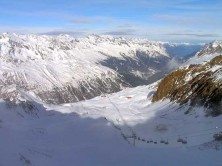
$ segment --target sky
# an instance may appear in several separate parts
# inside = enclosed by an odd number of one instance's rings
[[[0,0],[0,33],[4,32],[24,34],[31,34],[29,33],[53,35],[64,34],[69,34],[77,37],[92,34],[96,34],[120,36],[146,38],[151,40],[195,42],[202,42],[216,40],[220,40],[222,37],[222,0],[16,0]]]

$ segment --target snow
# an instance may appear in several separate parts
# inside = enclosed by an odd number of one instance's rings
[[[217,40],[216,40],[212,42],[212,47],[215,48],[219,46],[222,47],[222,42]]]
[[[193,64],[201,64],[209,62],[211,60],[221,54],[217,53],[214,53],[216,54],[207,54],[203,56],[195,56],[191,58],[186,62],[185,61],[184,66],[190,65]]]
[[[76,103],[70,103],[59,105],[48,105],[39,100],[33,90],[25,91],[13,85],[3,88],[8,93],[12,92],[17,89],[19,101],[32,101],[34,109],[30,110],[22,104],[17,105],[1,100],[0,101],[0,166],[15,165],[39,165],[56,166],[64,165],[68,166],[77,165],[164,165],[196,165],[221,165],[221,150],[216,150],[220,146],[218,142],[213,142],[213,134],[222,131],[221,116],[215,117],[206,117],[204,113],[206,109],[201,107],[194,108],[165,100],[154,103],[151,102],[152,96],[155,92],[158,82],[148,86],[141,86],[134,88],[127,88],[120,92],[112,94],[104,94],[93,99]],[[0,78],[4,81],[18,80],[23,85],[40,85],[42,89],[49,90],[53,87],[60,87],[68,83],[78,86],[79,81],[89,79],[93,77],[103,77],[110,71],[114,76],[116,72],[96,63],[109,57],[123,58],[123,53],[133,58],[136,50],[145,51],[151,56],[169,56],[167,49],[162,45],[167,43],[135,39],[130,40],[122,38],[116,38],[109,36],[100,36],[92,35],[85,38],[75,39],[67,35],[61,35],[56,37],[29,35],[3,34],[0,39]],[[177,142],[178,137],[188,141],[186,145]],[[170,144],[160,144],[161,140],[166,141]],[[158,144],[143,142],[152,140]],[[136,134],[135,147],[133,137]],[[15,50],[10,50],[12,45]]]
[[[14,34],[14,35],[7,36],[3,35],[1,40],[10,38],[10,42],[3,43],[2,42],[0,46],[1,50],[1,73],[10,73],[10,77],[14,80],[20,81],[19,80],[23,81],[32,85],[41,85],[41,89],[52,89],[54,86],[59,87],[63,87],[67,83],[69,83],[76,87],[77,87],[79,80],[86,80],[89,76],[91,79],[95,75],[100,78],[102,74],[106,74],[108,72],[112,73],[116,76],[115,72],[110,69],[92,62],[98,62],[100,58],[99,54],[92,50],[80,51],[77,49],[75,49],[75,45],[70,42],[74,39],[68,36],[59,36],[55,39],[51,37],[46,36],[24,35],[18,35]],[[94,56],[90,56],[92,54],[97,54]],[[95,56],[97,56],[97,60],[95,61]],[[10,50],[13,48],[13,52]],[[50,47],[53,49],[52,51]]]
[[[219,68],[218,66],[218,68],[212,76],[216,81],[221,81],[222,79],[222,71],[221,67]]]
[[[214,66],[207,71],[210,71],[215,72],[216,71],[220,69],[221,69],[222,66],[218,65],[216,65]]]
[[[188,81],[192,80],[193,77],[192,77],[190,72],[189,71],[186,75],[185,80],[184,78],[185,82],[190,82]]]
[[[207,133],[203,128],[208,129],[213,129],[220,124],[220,119],[216,120],[218,118],[208,118],[206,121],[204,114],[204,108],[197,108],[190,113],[187,117],[184,117],[184,112],[191,108],[188,106],[180,108],[179,104],[170,102],[171,101],[166,100],[155,103],[152,103],[151,100],[147,99],[147,94],[154,93],[156,89],[156,84],[155,84],[148,87],[144,86],[130,89],[126,89],[118,93],[111,95],[106,95],[106,97],[97,97],[88,101],[85,101],[61,106],[57,107],[57,106],[52,109],[63,113],[70,113],[74,112],[82,117],[87,118],[99,119],[97,118],[105,118],[115,124],[121,126],[125,127],[126,123],[133,128],[138,129],[139,135],[149,138],[152,134],[152,139],[156,139],[165,138],[172,142],[170,146],[181,146],[175,143],[178,135],[189,138],[189,135],[193,136],[195,130],[201,132],[197,134],[208,134],[206,137],[202,138],[197,136],[199,139],[190,139],[189,146],[197,145],[211,140],[212,136]],[[159,124],[165,125],[168,130],[162,133],[154,130]],[[147,133],[144,134],[144,126],[146,126]],[[195,127],[194,131],[190,129],[193,125]],[[126,133],[131,132],[127,129]],[[115,106],[111,104],[115,102]],[[143,127],[137,127],[142,125]]]
[[[200,46],[196,46],[191,44],[180,44],[149,41],[144,39],[127,39],[120,37],[105,36],[91,35],[87,37],[76,39],[68,35],[51,36],[41,35],[25,35],[9,34],[5,33],[0,36],[0,81],[4,84],[12,84],[16,86],[15,90],[22,87],[26,90],[31,90],[37,94],[45,92],[51,92],[57,89],[63,89],[68,86],[76,88],[83,86],[82,84],[88,84],[97,86],[99,81],[105,82],[103,83],[108,85],[108,80],[111,80],[113,84],[118,84],[123,81],[118,72],[100,63],[113,58],[121,59],[128,58],[138,60],[137,53],[142,52],[146,53],[147,56],[160,58],[171,57],[169,50],[174,53],[177,52],[178,56],[184,56],[184,51],[179,52],[178,48],[186,47],[188,51],[186,53],[190,52]],[[157,72],[157,69],[147,68],[148,75],[147,73],[139,71],[128,71],[136,76],[142,77],[146,79]]]
[[[215,81],[221,81],[222,79],[222,66],[220,65],[216,65],[207,70],[208,71],[214,72],[213,73],[211,77],[213,77]]]
[[[51,165],[55,166],[60,165],[127,165],[164,165],[167,163],[169,165],[195,165],[221,165],[221,150],[217,151],[213,142],[211,148],[203,145],[213,140],[213,134],[221,131],[221,116],[217,117],[205,117],[203,108],[195,108],[195,110],[186,106],[182,107],[175,103],[165,100],[155,103],[151,103],[150,99],[146,98],[152,96],[156,89],[156,83],[152,85],[126,89],[120,92],[108,95],[103,95],[90,100],[77,103],[72,103],[61,105],[46,105],[35,99],[32,93],[27,94],[26,92],[21,93],[23,97],[33,101],[35,106],[39,110],[34,110],[28,113],[18,106],[11,106],[1,100],[0,105],[1,109],[0,114],[0,147],[5,150],[0,150],[0,165]],[[123,135],[128,136],[132,135],[132,130],[136,135],[142,139],[158,141],[158,144],[147,143],[137,139],[133,147],[133,139],[124,140]],[[187,139],[188,143],[185,145],[177,142],[178,134],[182,138]],[[168,145],[159,143],[162,139],[169,141]],[[183,112],[189,108],[191,112],[185,116]]]
[[[190,58],[188,61],[184,63],[184,65],[197,64],[202,64],[208,62],[217,56],[221,54],[222,54],[222,41],[215,41],[213,42],[208,44],[207,43],[203,49],[196,53],[196,55]],[[200,54],[201,52],[201,56]]]

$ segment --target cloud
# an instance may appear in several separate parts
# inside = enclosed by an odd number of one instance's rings
[[[90,33],[87,29],[73,29],[75,30],[69,29],[55,28],[47,27],[41,28],[43,27],[18,27],[20,26],[14,27],[5,27],[0,25],[0,33],[6,32],[10,33],[23,34],[30,34],[47,35],[56,36],[61,34],[65,34],[72,35],[77,37],[86,35]]]
[[[56,31],[51,31],[39,33],[37,34],[44,35],[50,35],[55,36],[63,34],[66,34],[76,36],[82,36],[88,34],[86,31],[73,31],[69,30],[71,31],[67,30],[54,30]]]
[[[40,34],[45,32],[49,32],[52,31],[52,28],[53,27],[35,27],[29,26],[31,27],[25,26],[9,26],[1,25],[0,23],[0,33],[5,32],[11,33],[24,34]],[[54,27],[53,30],[55,30],[55,31],[58,30],[63,29],[60,27]]]
[[[128,36],[132,35],[136,35],[137,30],[133,29],[119,29],[117,30],[105,32],[102,34],[107,35],[122,36],[127,36],[130,35]]]
[[[168,24],[169,25],[175,26],[184,27],[188,28],[193,27],[197,29],[198,26],[198,29],[203,29],[203,25],[205,29],[208,28],[214,28],[212,29],[218,28],[222,26],[222,22],[217,19],[222,16],[219,12],[216,17],[214,12],[214,14],[205,12],[206,13],[199,13],[185,12],[181,14],[180,13],[176,14],[156,14],[152,16],[152,20],[153,20],[157,22],[161,22],[166,25]]]
[[[172,58],[167,64],[167,68],[170,70],[172,70],[178,68],[181,64],[174,58]]]
[[[163,14],[158,14],[156,15],[151,16],[154,18],[152,19],[155,19],[159,21],[161,21],[159,20],[172,23],[189,24],[194,24],[201,21],[202,23],[202,19],[199,19],[203,17],[199,17],[191,15],[179,15]]]
[[[221,10],[221,7],[220,7],[222,3],[218,0],[217,2],[208,3],[208,1],[206,0],[173,0],[169,1],[163,0],[151,0],[147,1],[145,0],[142,2],[143,1],[139,2],[141,3],[137,2],[138,6],[139,4],[141,5],[142,4],[144,8],[157,8],[157,7],[161,9],[175,9],[182,10],[179,12],[186,11],[191,11],[191,12],[195,10],[195,12],[210,11]]]
[[[157,19],[170,20],[176,20],[187,19],[188,17],[176,15],[168,14],[157,14],[152,16]]]
[[[97,15],[93,16],[70,16],[70,17],[66,23],[73,24],[92,24],[96,26],[102,25],[115,27],[120,28],[132,28],[133,26],[133,24],[130,20],[123,18],[114,17],[110,16],[104,16]],[[66,18],[68,18],[67,16]]]
[[[128,23],[120,25],[119,24],[118,28],[130,28],[135,27],[131,24]]]
[[[69,21],[69,23],[76,24],[86,24],[95,23],[96,21],[96,20],[92,18],[82,17],[78,17],[80,18],[75,18]]]
[[[207,37],[205,38],[209,37],[211,38],[212,37],[222,37],[218,34],[202,34],[188,33],[172,33],[170,34],[164,34],[162,35],[173,36],[183,36],[196,37],[200,37],[204,38]]]

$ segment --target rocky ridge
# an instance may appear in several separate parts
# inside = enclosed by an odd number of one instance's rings
[[[220,51],[217,49],[217,51],[214,49],[210,51],[209,48],[215,48],[219,48],[221,43],[217,41],[217,46],[213,43],[209,46],[206,47],[198,53],[197,53],[196,57],[199,56],[205,56],[209,57],[209,54],[212,55],[208,62],[205,61],[200,64],[191,64],[174,71],[168,75],[159,83],[157,91],[153,97],[154,102],[168,98],[172,101],[178,102],[182,105],[185,104],[189,104],[192,106],[203,106],[211,110],[206,113],[211,115],[216,116],[221,114],[222,89],[222,55],[219,55]]]

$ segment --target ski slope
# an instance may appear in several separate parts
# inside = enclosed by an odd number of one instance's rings
[[[1,109],[0,116],[0,146],[2,150],[0,152],[0,165],[51,165],[55,166],[64,165],[70,166],[75,165],[165,165],[179,165],[213,165],[221,165],[221,150],[215,150],[222,148],[221,143],[213,141],[213,134],[221,131],[221,116],[215,117],[204,117],[203,108],[197,108],[186,116],[183,112],[190,108],[187,106],[181,107],[177,104],[166,100],[151,104],[151,98],[156,89],[156,84],[132,88],[128,88],[118,93],[107,95],[103,95],[87,101],[60,105],[47,105],[40,102],[30,93],[21,92],[21,98],[33,101],[35,108],[31,112],[20,106],[14,106],[2,101],[0,104]],[[187,140],[187,145],[176,141],[179,137]],[[168,144],[159,143],[163,140],[168,142]],[[137,137],[131,138],[133,133]],[[157,144],[153,143],[157,140]],[[147,143],[148,139],[151,142]]]
[[[212,133],[219,132],[222,128],[221,117],[205,117],[206,108],[200,107],[194,108],[189,106],[189,104],[181,106],[179,104],[165,100],[154,103],[151,102],[152,95],[156,89],[157,83],[147,86],[143,86],[124,90],[120,92],[110,95],[103,95],[90,100],[71,104],[65,104],[61,106],[52,108],[62,113],[77,113],[80,117],[97,119],[100,118],[105,118],[109,123],[118,126],[121,130],[119,131],[126,135],[132,135],[132,130],[139,137],[148,140],[155,140],[159,142],[161,140],[167,140],[170,144],[167,146],[178,147],[184,146],[177,142],[178,137],[184,138],[190,143],[185,146],[190,147],[195,146],[212,140]],[[147,146],[158,146],[162,147],[162,144],[157,145],[147,144]],[[185,112],[189,110],[189,114],[185,115]],[[138,144],[140,147],[140,140]]]

